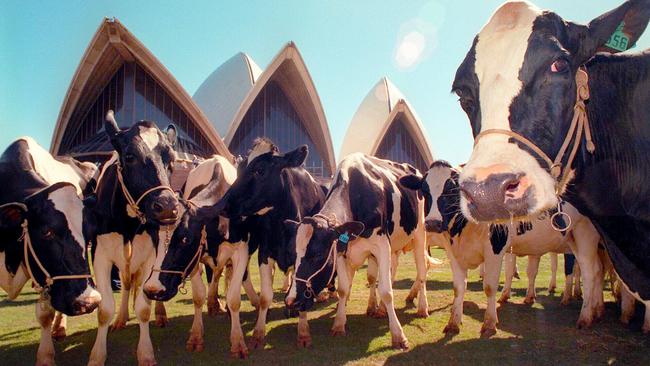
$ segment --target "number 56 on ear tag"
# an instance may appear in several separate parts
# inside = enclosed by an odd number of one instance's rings
[[[634,45],[630,45],[630,40],[629,36],[624,33],[623,31],[625,24],[624,22],[621,22],[614,33],[610,37],[608,41],[605,46],[618,51],[625,51],[630,48],[634,47]]]

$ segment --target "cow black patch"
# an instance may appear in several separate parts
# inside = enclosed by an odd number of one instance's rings
[[[489,225],[490,236],[490,240],[494,255],[499,255],[507,243],[508,237],[508,227],[503,225]]]

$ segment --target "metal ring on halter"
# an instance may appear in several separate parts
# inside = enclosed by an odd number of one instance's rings
[[[313,289],[312,289],[310,284],[308,284],[306,289],[305,290],[303,294],[306,299],[309,299],[315,297],[315,295]]]
[[[568,231],[572,224],[572,222],[571,218],[567,213],[560,211],[558,211],[551,216],[551,225],[554,230],[560,232],[564,232]],[[562,217],[562,219],[566,218],[568,220],[564,221],[567,223],[565,227],[564,228],[560,228],[560,227],[556,225],[555,220],[558,217]]]

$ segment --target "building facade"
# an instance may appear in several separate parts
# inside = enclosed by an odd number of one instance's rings
[[[359,152],[398,162],[410,163],[423,173],[433,163],[434,157],[424,131],[421,121],[403,95],[391,81],[384,77],[372,88],[362,102],[352,118],[344,139],[339,156],[339,160],[352,153]]]

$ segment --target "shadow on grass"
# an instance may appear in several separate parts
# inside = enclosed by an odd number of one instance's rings
[[[23,306],[36,304],[37,300],[36,298],[32,299],[26,299],[22,298],[19,300],[12,300],[6,299],[0,300],[0,308],[20,307]]]

